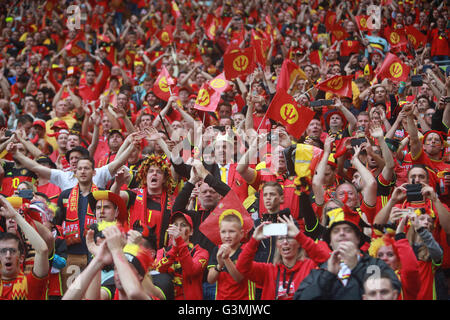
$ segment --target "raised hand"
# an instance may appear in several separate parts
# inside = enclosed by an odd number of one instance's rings
[[[278,220],[279,222],[287,224],[288,230],[288,231],[287,235],[290,237],[295,237],[300,231],[296,225],[295,224],[293,217],[290,215],[288,216],[278,216]]]
[[[369,130],[372,137],[378,139],[382,139],[384,137],[384,133],[382,127],[379,125],[373,125]]]

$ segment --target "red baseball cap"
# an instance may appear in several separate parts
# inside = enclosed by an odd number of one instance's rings
[[[33,126],[39,126],[43,128],[44,130],[46,129],[46,125],[45,121],[40,119],[36,119],[33,123]]]
[[[193,224],[192,220],[190,216],[180,211],[177,211],[173,213],[172,214],[169,222],[172,224],[176,217],[182,216],[187,222],[190,226],[192,230],[193,228]]]
[[[69,130],[67,123],[63,120],[59,120],[57,121],[52,125],[51,130],[60,129],[64,129]]]

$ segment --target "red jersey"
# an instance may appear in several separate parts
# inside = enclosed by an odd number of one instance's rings
[[[255,130],[258,130],[258,133],[265,132],[269,132],[271,129],[271,124],[270,119],[266,116],[267,117],[262,116],[258,116],[255,114],[252,115],[253,119],[253,126]],[[263,120],[264,117],[264,123],[260,124]],[[259,126],[259,131],[258,129]]]
[[[429,32],[428,42],[431,42],[431,57],[440,55],[449,56],[450,54],[449,40],[450,36],[450,31],[448,30],[440,31],[436,28],[432,30]]]
[[[4,162],[3,165],[4,173],[4,177],[2,181],[0,192],[2,194],[6,197],[12,196],[17,189],[18,185],[22,182],[26,181],[31,182],[33,185],[38,177],[35,174],[27,169],[23,168],[16,168],[15,163],[13,162]]]
[[[98,165],[98,163],[102,157],[110,151],[108,144],[107,137],[104,135],[103,135],[99,137],[98,145],[94,154],[94,160],[96,164],[96,167],[100,167]]]
[[[32,271],[26,275],[20,273],[14,280],[8,281],[1,280],[0,285],[0,300],[44,300],[48,278],[47,276],[43,278],[38,278],[34,275]]]
[[[97,167],[99,167],[99,168],[108,164],[112,162],[115,158],[117,153],[107,152],[109,153],[107,153],[99,159],[98,164],[97,162]]]
[[[242,279],[239,283],[235,281],[226,269],[219,273],[219,277],[216,283],[216,293],[215,300],[254,300],[255,286],[253,282],[246,278]],[[217,254],[219,247],[215,247],[212,252],[209,259],[208,268],[214,267],[218,264],[217,259]],[[242,245],[241,245],[230,258],[234,263],[236,263],[241,252]]]
[[[288,268],[282,264],[263,263],[254,261],[254,257],[259,245],[259,241],[257,241],[252,237],[244,247],[237,264],[237,269],[243,274],[247,276],[250,280],[255,281],[256,285],[261,286],[262,288],[261,300],[292,300],[294,294],[296,290],[305,277],[317,266],[315,262],[308,258],[302,260],[298,260],[292,268]],[[295,238],[300,243],[304,242],[299,238],[306,237],[301,231]]]
[[[174,294],[175,300],[202,300],[203,298],[202,280],[204,271],[209,258],[209,252],[198,245],[188,244],[180,237],[176,239],[176,246],[172,246],[168,248],[163,248],[158,250],[156,260],[157,270],[162,273],[168,273],[173,276]]]
[[[48,196],[49,200],[55,204],[57,204],[57,201],[60,194],[62,190],[57,186],[51,183],[48,183],[43,185],[37,186],[37,192],[40,192],[45,194]]]
[[[105,87],[106,82],[109,76],[109,70],[106,66],[102,66],[102,76],[99,82],[95,83],[92,85],[84,84],[86,85],[80,85],[80,86],[78,91],[81,98],[86,102],[94,101],[95,100],[99,99],[100,95]]]

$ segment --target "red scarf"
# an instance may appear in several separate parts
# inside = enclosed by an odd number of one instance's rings
[[[158,249],[159,249],[165,246],[167,242],[167,234],[161,234],[162,229],[166,231],[168,224],[168,216],[165,215],[165,211],[168,210],[170,214],[171,204],[170,197],[164,189],[160,196],[160,211],[152,210],[148,209],[147,204],[147,188],[134,190],[137,194],[136,199],[134,205],[130,209],[130,213],[128,221],[130,227],[132,227],[135,222],[140,219],[141,225],[146,225],[152,228],[157,225],[156,233],[158,244]]]
[[[66,211],[66,219],[64,222],[64,229],[63,233],[66,240],[68,246],[71,245],[76,244],[81,242],[79,221],[78,212],[79,188],[79,184],[77,184],[72,190],[69,196]],[[85,220],[85,230],[87,230],[89,225],[97,222],[94,214],[88,204],[88,209],[86,213]],[[90,192],[99,190],[93,183]]]

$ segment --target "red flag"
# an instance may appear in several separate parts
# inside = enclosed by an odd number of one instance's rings
[[[315,86],[316,88],[326,92],[331,92],[339,96],[352,97],[352,81],[353,75],[343,76],[336,75],[332,77],[319,83]]]
[[[341,56],[348,56],[355,53],[358,53],[361,47],[361,45],[359,41],[357,40],[343,40],[341,44],[340,51]]]
[[[253,47],[250,47],[243,50],[239,50],[235,52],[228,53],[223,55],[224,61],[224,67],[225,77],[230,80],[245,75],[251,74],[254,70],[256,66],[254,56],[255,55]]]
[[[322,57],[322,52],[319,50],[314,50],[310,52],[309,57],[309,61],[313,64],[320,66]]]
[[[229,84],[227,78],[226,80],[225,75],[223,71],[222,73],[217,76],[213,79],[208,82],[209,87],[210,86],[216,91],[221,93],[225,91],[229,88]]]
[[[217,245],[221,245],[220,231],[220,224],[223,218],[228,215],[236,215],[239,219],[243,228],[244,234],[247,235],[249,231],[253,228],[254,224],[253,220],[234,191],[230,190],[226,195],[213,210],[205,220],[200,224],[199,229],[210,241]]]
[[[255,50],[255,57],[257,62],[263,67],[267,66],[266,65],[267,56],[268,52],[268,48],[270,47],[270,40],[265,37],[261,32],[256,31],[252,28],[251,35],[251,44],[252,46]]]
[[[171,95],[171,91],[170,86],[174,84],[174,80],[170,75],[167,69],[163,66],[161,71],[158,77],[155,82],[152,90],[156,96],[165,101],[168,101]]]
[[[407,81],[410,71],[410,67],[403,63],[402,60],[395,55],[391,53],[387,53],[387,54],[376,76],[380,76],[381,79],[388,78],[394,81]]]
[[[425,45],[427,41],[427,36],[425,35],[414,27],[412,26],[406,26],[406,35],[408,40],[412,45],[415,49],[425,46]]]
[[[169,25],[166,25],[165,27],[156,34],[156,36],[160,42],[160,43],[162,47],[166,47],[170,45],[173,41],[173,37],[174,27]]]
[[[205,111],[214,112],[217,108],[218,104],[220,100],[220,92],[217,91],[207,83],[204,83],[200,89],[198,93],[197,98],[194,105],[194,109]]]
[[[88,52],[76,44],[75,41],[70,41],[65,47],[65,49],[68,55],[71,56],[76,56],[80,54],[89,54]]]
[[[334,24],[330,30],[336,41],[344,40],[345,39],[349,37],[349,35],[346,31],[342,26],[338,24]]]
[[[270,35],[275,38],[277,33],[276,32],[276,28],[273,27],[272,24],[271,20],[269,15],[266,15],[265,19],[266,25],[266,32]]]
[[[176,1],[171,1],[171,7],[173,16],[177,19],[178,18],[181,16],[181,13],[177,4]]]
[[[296,76],[301,79],[307,79],[307,77],[303,70],[299,67],[293,62],[289,59],[285,59],[283,62],[276,86],[276,89],[282,88],[286,90],[287,91],[290,87],[290,86],[295,79]]]
[[[245,37],[245,31],[242,29],[241,31],[235,32],[233,34],[231,38],[230,42],[227,47],[225,51],[225,54],[234,52],[240,50],[241,50],[239,46],[244,41]]]
[[[386,34],[386,40],[392,45],[390,46],[395,46],[406,45],[408,40],[407,39],[404,30],[397,29],[395,30],[388,30]]]
[[[211,40],[214,40],[216,36],[216,32],[218,27],[220,24],[220,22],[218,18],[211,14],[208,14],[205,25],[205,33],[207,37]]]
[[[369,16],[365,15],[357,15],[359,16],[355,16],[356,21],[359,29],[361,31],[368,31],[367,22]]]
[[[306,107],[300,106],[298,104],[292,96],[288,94],[286,90],[280,87],[275,95],[270,104],[267,113],[267,117],[282,124],[286,129],[286,131],[297,139],[299,139],[304,132],[315,115],[315,112]]]
[[[335,11],[328,11],[324,19],[324,24],[328,32],[329,31],[330,31],[336,22],[336,17],[337,15]]]

